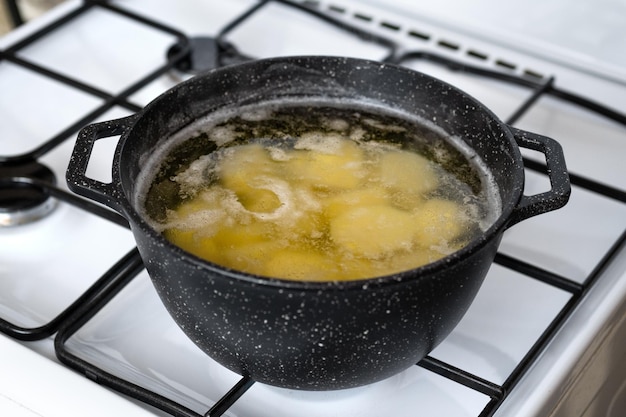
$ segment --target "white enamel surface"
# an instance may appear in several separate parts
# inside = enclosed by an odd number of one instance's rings
[[[144,271],[68,342],[69,351],[137,384],[148,387],[202,414],[240,378],[219,366],[197,349],[168,317]],[[50,217],[24,228],[0,229],[0,315],[28,327],[51,320],[135,245],[130,231],[62,203]],[[591,77],[581,54],[604,54],[608,44],[596,52],[586,44],[572,49],[569,38],[550,38],[553,44],[530,56],[522,52],[534,38],[512,49],[504,47],[524,25],[522,12],[508,37],[492,35],[507,29],[496,26],[482,36],[474,32],[481,9],[494,2],[481,2],[465,14],[441,15],[454,1],[411,3],[411,12],[399,13],[409,1],[380,2],[333,1],[346,11],[332,14],[401,42],[408,48],[432,51],[489,67],[499,60],[516,63],[516,75],[526,70],[557,75],[556,85],[595,98],[619,110],[626,96],[624,85],[606,80],[607,76],[621,76],[614,66],[625,54],[603,61],[596,70],[603,77]],[[450,336],[431,355],[497,384],[504,381],[571,296],[565,292],[494,264],[471,309]],[[228,411],[228,416],[291,416],[294,409],[301,416],[477,416],[490,398],[416,366],[400,375],[367,387],[332,393],[295,392],[256,384]],[[176,38],[131,22],[104,10],[95,10],[19,53],[22,57],[115,95],[164,62],[164,53]],[[567,208],[522,222],[505,233],[500,252],[521,259],[578,282],[584,282],[626,227],[626,205],[575,187]],[[17,343],[0,335],[0,414],[18,416],[97,415],[162,415],[150,407],[138,406],[57,364],[49,339],[38,343]],[[626,297],[624,253],[565,326],[496,415],[500,417],[544,417],[558,399],[564,382],[597,335],[604,333]],[[16,65],[4,61],[0,66],[0,155],[25,153],[103,104],[103,100],[48,80]],[[626,189],[626,129],[559,101],[545,98],[515,125],[554,138],[563,146],[570,171]],[[272,5],[227,37],[244,52],[258,57],[288,54],[335,54],[377,59],[387,54],[384,49],[357,41],[351,36],[278,5]],[[215,35],[221,27],[255,2],[242,0],[223,2],[212,1],[122,0],[119,5],[167,23],[188,35]],[[406,65],[442,78],[471,94],[505,120],[530,93],[526,90],[416,61]],[[105,181],[110,177],[110,160],[117,139],[99,141],[88,170],[91,177]],[[165,74],[130,96],[129,101],[141,106],[177,83],[177,74]],[[64,189],[64,174],[73,144],[74,131],[66,141],[41,159],[52,168]],[[0,40],[1,48],[78,5],[72,1]],[[548,188],[544,177],[527,171],[526,194],[535,194]],[[117,106],[97,119],[108,120],[129,115],[129,111]],[[457,51],[442,50],[440,39],[460,45]],[[468,50],[486,53],[485,62],[468,57]],[[541,59],[542,54],[553,47],[561,51],[551,59]],[[407,35],[411,30],[429,34],[428,41]],[[504,6],[484,15],[485,23],[494,19]],[[383,21],[399,25],[399,31],[380,28]],[[567,55],[577,56],[566,65],[557,64]],[[548,2],[554,16],[557,0]],[[608,6],[619,7],[619,2],[604,1]],[[457,4],[452,10],[460,11],[467,6]],[[524,151],[531,159],[542,156]],[[369,22],[354,15],[371,16]]]
[[[116,374],[121,375],[144,387],[150,387],[199,413],[203,413],[241,378],[220,366],[201,352],[172,321],[160,303],[147,275],[143,273],[126,288],[67,344],[69,350]],[[484,407],[489,398],[417,367],[384,381],[366,387],[334,392],[301,392],[256,384],[244,395],[247,400],[236,404],[228,415],[243,415],[268,416],[282,415],[295,408],[301,416],[325,416],[338,411],[341,415],[378,416],[390,407],[396,416],[411,416],[417,410],[442,415],[473,416]],[[146,350],[146,346],[154,347]]]
[[[62,203],[50,216],[33,224],[3,230],[0,234],[2,272],[3,278],[0,282],[0,310],[2,317],[22,326],[34,326],[45,323],[58,314],[103,274],[122,256],[135,245],[129,231],[93,216],[84,215],[80,210]],[[72,237],[68,237],[67,225],[72,226]],[[41,233],[45,233],[55,238],[43,239]],[[23,248],[31,248],[27,252]]]
[[[415,2],[410,0],[399,0],[391,2],[376,0],[364,0],[367,4],[386,5],[394,11],[416,17],[484,39],[494,43],[535,55],[544,60],[553,61],[601,76],[612,78],[626,84],[626,56],[622,53],[615,53],[626,45],[626,30],[623,19],[626,14],[626,4],[620,0],[598,0],[594,1],[576,0],[534,0],[522,2],[496,2],[489,0],[482,0],[469,2],[457,0]]]
[[[3,336],[0,336],[0,350],[4,358],[11,358],[11,360],[2,360],[2,372],[3,376],[0,380],[0,410],[3,416],[20,417],[61,417],[85,415],[100,417],[115,415],[134,417],[154,415],[137,406],[120,396],[102,388],[43,356],[42,356]]]

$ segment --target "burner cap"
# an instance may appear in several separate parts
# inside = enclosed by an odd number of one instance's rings
[[[46,166],[34,161],[28,161],[19,163],[0,163],[0,227],[14,226],[33,222],[46,216],[56,207],[56,201],[42,188],[32,184],[28,180],[34,179],[52,185],[56,184],[56,178],[53,172]]]

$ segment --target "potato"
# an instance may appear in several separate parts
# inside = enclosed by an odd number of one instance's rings
[[[220,179],[220,183],[240,196],[250,191],[254,186],[250,184],[260,177],[265,176],[275,176],[278,166],[276,162],[271,159],[270,154],[261,144],[250,144],[236,147],[227,150],[218,164],[217,169],[217,173]]]
[[[199,257],[216,263],[220,263],[220,258],[218,249],[216,243],[210,238],[200,236],[196,231],[188,229],[186,230],[173,228],[165,231],[164,234],[169,241],[190,253]]]
[[[164,236],[172,243],[178,246],[187,251],[192,252],[192,250],[197,243],[194,238],[195,230],[189,229],[172,228],[164,231]]]
[[[188,230],[192,230],[204,236],[208,236],[214,233],[220,222],[227,216],[227,212],[222,206],[224,195],[220,187],[212,187],[197,195],[196,197],[183,203],[175,210],[169,210],[167,214],[167,227],[171,229],[177,229],[181,231]]]
[[[222,210],[222,204],[224,196],[221,187],[211,187],[201,192],[193,198],[184,201],[175,211],[177,217],[181,219],[186,218],[201,212],[208,211]]]
[[[364,153],[355,142],[348,140],[343,140],[323,152],[313,152],[306,150],[296,150],[291,153],[291,159],[284,164],[288,167],[290,176],[299,181],[310,185],[315,188],[348,189],[356,187],[366,174],[363,166],[364,158]]]
[[[276,211],[283,204],[277,194],[270,190],[261,188],[251,188],[245,191],[241,191],[237,193],[238,198],[243,207],[247,210],[259,213],[270,213]]]
[[[250,273],[261,274],[267,261],[276,253],[284,249],[284,245],[279,242],[273,241],[259,241],[228,247],[219,247],[221,254],[222,264],[228,267]]]
[[[413,217],[411,213],[386,205],[374,205],[376,206],[357,207],[347,210],[330,220],[330,235],[333,242],[341,248],[358,256],[377,258],[394,251],[411,248],[414,235],[414,230],[410,226]]]
[[[416,247],[409,251],[395,253],[392,258],[391,256],[383,262],[376,264],[376,271],[379,275],[384,274],[384,275],[396,273],[416,268],[435,261],[443,257],[444,255],[435,250],[431,250],[426,248]]]
[[[450,200],[436,199],[429,199],[417,208],[412,216],[414,227],[417,229],[416,236],[418,243],[425,248],[429,248],[439,245],[447,246],[448,242],[456,238],[464,231],[467,226],[467,219],[458,204]]]
[[[438,185],[438,179],[428,159],[416,153],[407,151],[391,151],[383,154],[379,162],[379,177],[383,186],[400,192],[406,194],[423,194],[434,190]]]
[[[230,225],[223,224],[213,237],[213,239],[220,248],[234,248],[252,243],[256,243],[268,240],[272,240],[276,234],[276,227],[271,223],[265,222],[253,221],[248,224],[237,223]]]
[[[370,187],[346,191],[332,196],[322,201],[325,215],[330,218],[338,216],[344,211],[353,209],[354,207],[378,205],[384,205],[388,203],[387,194],[385,190],[380,187]]]
[[[283,249],[285,250],[274,252],[262,269],[263,274],[267,276],[309,281],[330,280],[338,278],[337,269],[331,260],[326,256],[320,253],[296,249]]]
[[[408,211],[412,211],[416,209],[423,204],[426,199],[425,195],[413,193],[408,193],[397,190],[388,193],[389,203],[393,206],[402,210]]]
[[[306,211],[302,212],[291,213],[291,217],[277,224],[277,228],[280,238],[285,239],[296,245],[301,244],[322,238],[325,232],[325,225],[322,217],[319,213]]]
[[[337,259],[337,265],[339,269],[338,274],[340,280],[349,280],[367,278],[381,275],[376,270],[377,261],[375,260],[359,257],[355,257],[350,254],[342,253],[343,257],[336,254]]]

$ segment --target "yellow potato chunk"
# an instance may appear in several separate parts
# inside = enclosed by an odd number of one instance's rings
[[[180,218],[186,218],[201,212],[216,210],[222,210],[221,204],[223,196],[221,194],[221,190],[213,187],[199,193],[197,196],[182,203],[176,210],[177,216]]]
[[[410,227],[412,220],[412,214],[387,205],[376,205],[378,206],[356,207],[344,212],[330,220],[330,233],[332,241],[339,246],[357,256],[376,258],[394,251],[411,247],[414,234],[414,230]]]
[[[168,214],[168,221],[171,228],[182,230],[192,230],[205,236],[213,234],[219,222],[223,220],[227,213],[222,206],[224,195],[223,190],[219,187],[212,187],[200,193],[195,197],[183,203],[175,210],[170,210]]]
[[[379,163],[380,181],[384,186],[394,190],[398,190],[405,194],[422,194],[431,191],[437,187],[438,183],[438,179],[428,159],[416,153],[407,151],[392,151],[382,155]]]
[[[412,193],[408,193],[397,190],[388,193],[389,197],[389,201],[391,205],[397,208],[407,211],[412,211],[421,206],[426,199],[422,194]]]
[[[220,263],[219,251],[215,242],[209,238],[199,236],[198,233],[193,230],[188,229],[186,230],[173,228],[165,231],[165,236],[169,241],[187,251],[199,257],[216,263]]]
[[[227,187],[237,191],[240,187],[244,189],[248,187],[248,182],[258,176],[267,175],[274,175],[276,168],[276,163],[271,159],[270,154],[261,144],[249,144],[235,147],[228,150],[219,162],[218,167],[218,173],[220,177],[220,181]]]
[[[377,275],[396,273],[412,269],[431,263],[441,258],[445,255],[437,251],[423,248],[416,248],[410,251],[397,253],[383,262],[376,265],[376,269]]]
[[[262,274],[266,263],[273,255],[285,247],[276,241],[260,241],[251,243],[228,247],[220,247],[222,263],[224,266],[246,272],[257,274]]]
[[[192,229],[186,229],[172,228],[168,229],[164,232],[164,236],[171,242],[185,250],[191,252],[197,244],[195,237],[194,239],[195,231]]]
[[[320,214],[312,211],[299,212],[291,213],[291,216],[281,223],[277,224],[278,238],[286,239],[295,244],[301,244],[307,241],[322,238],[324,231],[324,221]]]
[[[343,140],[323,151],[312,152],[307,150],[297,150],[291,153],[292,158],[286,164],[292,177],[317,188],[331,188],[348,189],[356,187],[366,174],[363,165],[364,153],[355,142],[348,140]]]
[[[279,208],[282,204],[280,199],[273,191],[260,188],[251,188],[247,190],[237,193],[238,198],[242,205],[246,209],[253,212],[262,213],[270,213]]]
[[[467,226],[467,220],[459,205],[453,201],[440,199],[432,199],[426,201],[414,212],[413,217],[414,227],[417,229],[416,236],[418,243],[425,248],[429,248],[438,245],[446,245],[462,233]]]
[[[374,277],[384,275],[385,273],[381,274],[377,269],[378,262],[372,259],[350,256],[344,256],[340,257],[337,257],[339,271],[338,273],[341,280],[350,280]]]
[[[285,249],[274,253],[265,265],[263,271],[265,275],[273,277],[279,276],[284,278],[309,281],[330,280],[338,278],[337,269],[331,260],[322,254],[315,252],[289,249]]]
[[[272,184],[280,181],[278,177],[280,172],[280,165],[271,158],[270,152],[262,146],[257,144],[252,144],[233,148],[227,152],[217,169],[221,184],[226,188],[234,192],[242,206],[247,210],[259,213],[270,213],[280,208],[283,203],[280,196],[272,189]]]
[[[371,187],[369,188],[362,188],[351,190],[338,194],[332,196],[324,200],[324,211],[327,217],[332,218],[337,216],[346,211],[356,207],[378,205],[385,205],[388,201],[386,191],[380,187]]]
[[[238,223],[228,226],[224,225],[214,234],[213,239],[220,248],[236,248],[247,244],[260,242],[273,239],[276,231],[275,226],[271,223],[265,222],[253,221],[247,224]]]

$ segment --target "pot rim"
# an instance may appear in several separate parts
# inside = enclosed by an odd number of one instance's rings
[[[168,94],[173,94],[208,77],[215,77],[222,73],[228,73],[233,67],[242,68],[281,63],[310,63],[314,61],[333,62],[341,61],[348,65],[367,65],[381,69],[387,67],[403,72],[412,77],[420,77],[428,81],[445,87],[473,103],[478,111],[482,112],[502,131],[501,140],[510,142],[511,157],[515,160],[510,173],[515,176],[514,180],[522,185],[516,190],[508,201],[502,201],[502,194],[499,190],[501,201],[501,210],[499,215],[481,235],[475,238],[462,248],[434,262],[415,268],[388,275],[343,281],[308,281],[269,277],[228,268],[193,255],[172,243],[149,224],[134,206],[132,199],[123,190],[120,203],[121,209],[129,220],[140,227],[161,245],[165,246],[183,260],[192,263],[198,268],[206,268],[218,273],[226,278],[246,282],[252,285],[303,291],[343,291],[385,287],[436,275],[437,271],[444,269],[446,266],[462,262],[489,243],[506,229],[514,210],[518,205],[523,194],[524,173],[522,156],[513,134],[508,125],[501,120],[485,105],[462,90],[437,78],[403,66],[358,58],[327,56],[290,56],[264,59],[211,70],[181,83],[163,93],[152,101],[138,113],[129,127],[121,136],[115,158],[118,163],[122,150],[137,121],[152,109]],[[118,164],[113,177],[121,184]]]

